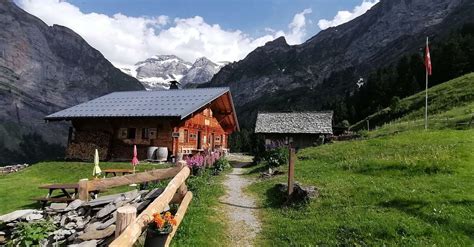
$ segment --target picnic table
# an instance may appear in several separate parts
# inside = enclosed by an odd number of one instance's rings
[[[42,208],[44,208],[48,202],[58,202],[67,203],[71,202],[75,200],[78,194],[79,184],[75,183],[71,184],[51,184],[39,186],[40,189],[47,189],[48,193],[45,197],[35,198],[34,200],[38,201],[42,203]],[[98,194],[99,190],[90,191],[91,195],[93,198]],[[52,195],[57,191],[60,191],[60,193],[56,193],[56,195]]]
[[[117,174],[120,174],[124,175],[129,174],[133,174],[133,170],[131,169],[104,169],[103,171],[104,173],[104,177],[107,177],[108,174],[113,174],[113,176],[117,176]]]

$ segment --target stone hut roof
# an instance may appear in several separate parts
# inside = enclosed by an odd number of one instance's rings
[[[332,134],[332,125],[333,111],[328,112],[303,112],[281,113],[258,113],[255,130],[255,133],[271,133],[304,134]]]

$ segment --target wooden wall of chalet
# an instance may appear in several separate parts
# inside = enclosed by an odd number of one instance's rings
[[[181,123],[178,130],[179,134],[177,145],[175,146],[174,153],[180,152],[189,153],[193,150],[200,149],[227,148],[227,134],[214,116],[212,110],[207,108],[202,111],[195,114]],[[198,148],[198,136],[201,135],[201,146]]]
[[[187,152],[198,149],[198,143],[197,139],[199,131],[201,135],[201,149],[216,147],[227,148],[228,135],[227,134],[214,116],[211,110],[207,108],[196,113],[184,120],[179,120],[179,118],[165,118],[161,117],[155,118],[105,118],[77,119],[72,121],[74,132],[72,140],[69,143],[66,152],[66,159],[92,160],[95,148],[99,149],[100,160],[130,160],[133,153],[132,145],[137,145],[139,160],[146,159],[147,148],[151,146],[167,147],[170,152],[175,155],[179,152]],[[126,132],[130,128],[136,129],[135,138],[131,139],[127,138]],[[142,130],[148,129],[148,139],[142,139]],[[178,133],[180,137],[173,137]]]

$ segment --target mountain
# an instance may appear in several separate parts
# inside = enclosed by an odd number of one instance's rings
[[[8,0],[2,0],[0,4],[0,67],[0,142],[0,164],[7,162],[22,161],[19,157],[29,160],[27,155],[34,156],[40,154],[44,155],[42,148],[46,147],[48,143],[57,143],[64,144],[67,133],[67,128],[65,124],[45,123],[43,117],[54,112],[115,91],[128,90],[144,90],[139,81],[116,68],[98,51],[90,46],[86,41],[73,31],[65,27],[57,25],[49,26],[36,17],[26,12]],[[34,145],[39,142],[39,147]],[[35,140],[34,143],[28,140]]]
[[[212,77],[218,72],[221,67],[217,64],[213,62],[205,57],[201,57],[196,60],[190,69],[186,72],[184,76],[180,81],[181,85],[192,84],[198,84],[202,83],[209,82]]]
[[[221,66],[204,57],[198,58],[193,64],[182,59],[174,55],[157,55],[137,63],[133,66],[128,68],[122,68],[122,71],[138,79],[144,86],[148,90],[160,90],[169,88],[169,82],[173,80],[179,81],[184,87],[188,84],[197,84],[209,82],[213,75],[218,72]]]
[[[288,45],[283,36],[254,50],[242,60],[225,66],[215,75],[207,86],[230,86],[234,97],[237,110],[246,120],[250,113],[255,115],[258,110],[276,109],[275,105],[279,105],[280,110],[294,109],[292,102],[287,101],[290,94],[294,98],[306,97],[314,100],[298,110],[320,110],[327,103],[336,97],[342,96],[355,90],[360,79],[366,79],[367,75],[378,68],[395,62],[403,55],[422,50],[426,36],[430,36],[433,41],[440,39],[451,31],[472,20],[474,9],[474,1],[465,0],[382,0],[363,15],[347,23],[322,31],[302,44],[293,46]]]

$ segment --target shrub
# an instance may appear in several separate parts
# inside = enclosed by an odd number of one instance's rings
[[[18,223],[13,232],[12,236],[12,240],[10,241],[9,245],[14,246],[34,246],[39,245],[41,240],[45,239],[53,232],[57,229],[56,225],[51,221],[46,220],[43,220],[30,223],[24,222]]]
[[[213,167],[212,170],[213,175],[218,175],[223,171],[230,167],[230,165],[227,159],[223,157],[221,157],[215,162]]]
[[[288,163],[289,156],[288,149],[284,147],[281,147],[270,150],[269,149],[266,153],[265,158],[270,169],[271,168],[275,168]]]

